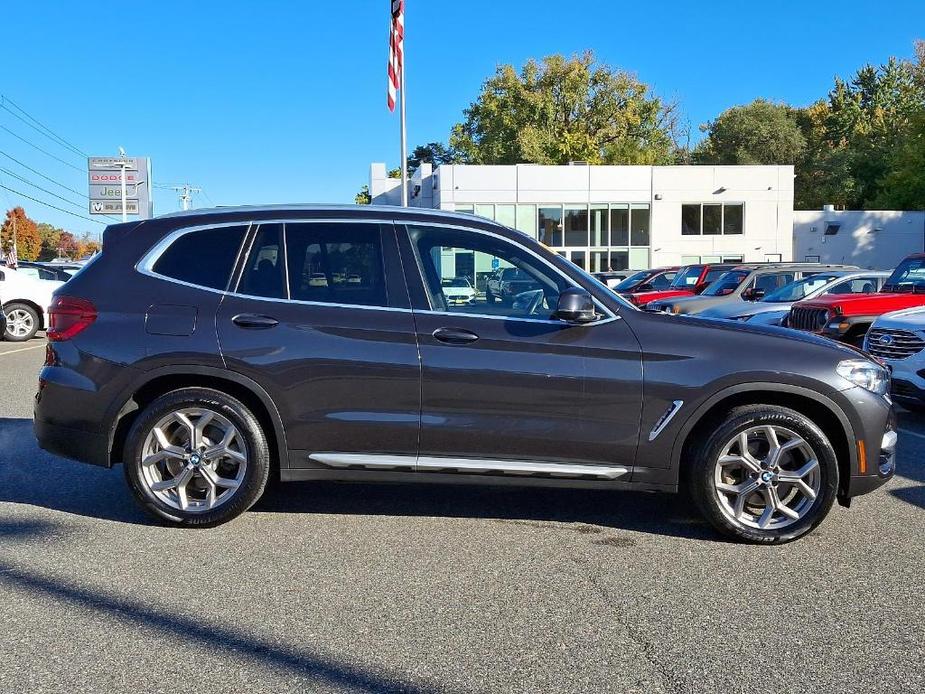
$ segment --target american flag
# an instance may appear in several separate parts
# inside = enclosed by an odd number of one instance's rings
[[[391,19],[388,72],[388,92],[387,101],[389,110],[394,112],[397,92],[399,88],[403,64],[404,5],[404,0],[391,0]]]
[[[6,257],[7,267],[14,270],[18,268],[18,261],[16,243],[14,238],[13,243],[11,248]]]

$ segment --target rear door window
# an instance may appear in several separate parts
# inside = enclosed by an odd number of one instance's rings
[[[257,229],[238,286],[238,293],[253,296],[272,298],[286,298],[284,255],[282,247],[282,223],[262,223]]]
[[[226,290],[242,242],[247,228],[246,224],[203,229],[186,233],[174,241],[160,256],[155,262],[152,269],[157,274],[193,285],[219,290]]]

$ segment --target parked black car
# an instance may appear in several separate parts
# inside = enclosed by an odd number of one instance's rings
[[[571,263],[529,238],[488,220],[418,209],[296,206],[196,211],[107,227],[102,254],[58,292],[51,310],[50,345],[35,404],[35,431],[44,449],[105,467],[121,462],[134,495],[155,517],[186,525],[215,525],[242,513],[261,496],[268,479],[512,484],[669,491],[689,490],[706,518],[719,530],[742,540],[772,544],[798,538],[820,523],[837,497],[842,503],[882,485],[893,473],[895,436],[886,370],[847,346],[781,329],[640,312]],[[542,291],[514,307],[447,303],[440,280],[461,267],[489,267],[497,262],[515,267]]]

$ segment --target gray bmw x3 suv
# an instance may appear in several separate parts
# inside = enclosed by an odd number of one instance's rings
[[[472,216],[388,207],[286,206],[195,211],[107,227],[101,255],[57,293],[50,311],[49,345],[35,404],[35,430],[41,446],[52,452],[105,467],[122,462],[128,484],[141,505],[159,519],[190,526],[213,526],[243,513],[258,500],[269,480],[485,483],[690,492],[706,519],[721,532],[747,542],[772,543],[796,539],[820,523],[834,504],[878,488],[893,474],[895,437],[885,368],[849,347],[793,331],[641,312],[573,265],[520,232]],[[464,304],[445,301],[443,278],[466,277],[481,292],[489,275],[504,267],[518,268],[541,288],[526,301],[505,305],[479,298]]]

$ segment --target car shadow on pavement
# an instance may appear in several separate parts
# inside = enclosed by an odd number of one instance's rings
[[[82,587],[74,582],[40,574],[8,561],[0,554],[0,585],[7,596],[15,592],[43,600],[50,600],[84,610],[90,610],[101,617],[153,631],[164,637],[187,645],[225,653],[235,661],[245,659],[260,667],[284,671],[297,678],[309,680],[303,684],[363,692],[399,692],[422,693],[438,690],[436,688],[416,685],[393,673],[375,672],[297,647],[289,647],[250,635],[233,627],[212,623],[200,617],[188,618],[166,609],[159,610],[149,602],[143,602],[95,588]],[[50,524],[0,519],[0,536],[5,542],[28,541],[41,538],[54,526]]]
[[[268,490],[253,510],[257,512],[304,513],[437,517],[580,524],[698,539],[719,539],[682,498],[672,495],[598,490],[405,484],[345,484],[325,482],[284,483]],[[146,525],[154,522],[134,503],[120,468],[108,469],[63,460],[38,449],[29,419],[0,417],[0,502],[26,504],[93,518]]]
[[[42,451],[35,440],[30,419],[0,417],[0,501],[37,506],[73,514],[121,522],[150,524],[150,520],[133,500],[125,482],[121,469],[108,469],[65,460]]]
[[[720,541],[720,537],[699,518],[689,502],[677,495],[622,491],[529,487],[467,485],[337,483],[332,482],[299,482],[280,485],[268,491],[252,510],[258,512],[409,516],[416,517],[471,518],[547,525],[551,527],[579,524],[583,532],[594,532],[594,527],[618,530],[630,530],[669,536]]]

